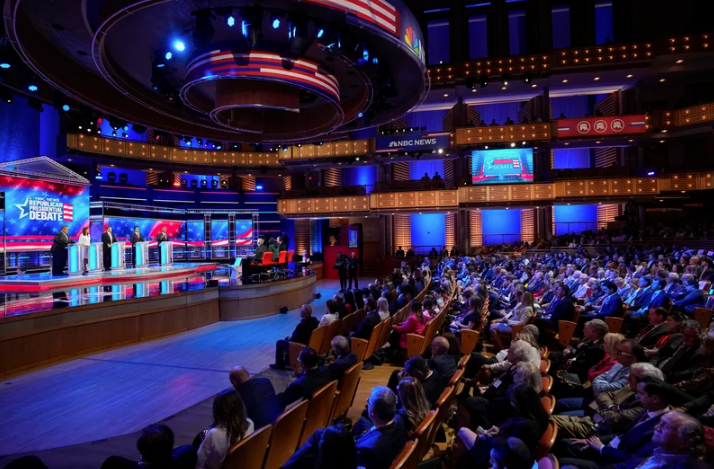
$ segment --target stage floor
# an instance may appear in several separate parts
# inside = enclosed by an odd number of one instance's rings
[[[259,373],[274,361],[275,341],[289,335],[299,320],[298,310],[292,310],[286,315],[276,315],[253,320],[221,322],[170,337],[97,354],[25,374],[0,382],[0,435],[0,464],[9,462],[1,456],[93,441],[133,432],[196,404],[230,386],[227,374],[234,365],[243,365],[252,373]],[[315,317],[321,317],[325,302],[337,292],[339,285],[336,280],[320,280],[317,286],[322,298],[312,302]]]

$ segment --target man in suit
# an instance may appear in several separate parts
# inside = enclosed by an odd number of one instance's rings
[[[702,425],[692,416],[676,411],[670,411],[663,415],[652,436],[652,441],[656,446],[651,457],[642,459],[633,459],[610,466],[614,469],[657,468],[664,468],[711,469],[710,465],[700,459],[706,452],[704,431]]]
[[[157,236],[157,245],[159,245],[163,242],[165,242],[169,241],[169,238],[166,232],[167,231],[166,227],[163,227],[161,231]]]
[[[286,250],[289,250],[290,239],[286,232],[283,232],[281,236],[282,243],[284,243],[286,247]]]
[[[534,323],[538,328],[540,332],[539,338],[542,344],[551,341],[553,334],[546,331],[550,330],[558,330],[558,324],[560,320],[572,321],[575,313],[575,308],[574,303],[571,297],[569,288],[565,285],[561,283],[557,283],[554,288],[555,294],[554,298],[548,305],[542,317],[535,319]]]
[[[655,379],[650,381],[638,383],[637,388],[637,397],[644,409],[641,414],[630,423],[620,434],[589,438],[585,440],[579,439],[569,440],[557,454],[563,466],[572,465],[582,469],[597,468],[605,464],[613,464],[626,461],[631,458],[646,458],[652,455],[655,446],[652,439],[663,415],[670,411],[669,404],[673,398],[670,390]]]
[[[311,399],[314,393],[332,381],[330,376],[327,371],[318,367],[319,357],[316,351],[310,347],[306,347],[300,353],[298,360],[302,366],[303,372],[287,388],[284,392],[277,396],[281,401],[281,408],[283,409],[292,403],[302,399]]]
[[[55,234],[52,246],[51,246],[50,250],[52,254],[52,275],[63,275],[64,268],[67,262],[68,256],[67,246],[74,243],[68,236],[69,226],[62,226],[59,232]]]
[[[283,239],[282,236],[278,236],[277,240],[278,250],[279,252],[288,250],[288,246],[287,245]]]
[[[346,337],[338,335],[331,342],[331,346],[336,358],[334,362],[324,368],[331,380],[337,380],[341,386],[341,381],[346,371],[357,363],[357,355],[350,352],[350,343]]]
[[[604,318],[612,316],[619,316],[622,311],[622,300],[617,291],[617,286],[612,281],[605,281],[601,283],[602,288],[606,290],[606,294],[602,299],[599,305],[597,304],[590,305],[593,311],[588,312],[588,314],[580,317],[578,321],[580,325],[594,318],[604,319]]]
[[[672,355],[659,361],[657,365],[665,375],[665,380],[669,383],[674,384],[685,379],[692,378],[691,370],[699,366],[705,359],[700,349],[701,343],[701,326],[698,321],[690,319],[686,319],[681,322],[682,336],[682,341],[680,346],[676,349]]]
[[[667,323],[667,318],[668,314],[667,309],[661,307],[649,308],[647,316],[649,323],[646,327],[642,329],[638,335],[633,339],[645,348],[652,348],[657,344],[658,340],[668,332]]]
[[[356,444],[358,456],[358,465],[368,469],[388,469],[404,447],[407,437],[403,421],[396,417],[396,397],[393,391],[387,387],[379,386],[372,389],[368,402],[367,413],[374,426],[356,440]]]
[[[405,252],[402,248],[402,246],[399,246],[399,247],[395,254],[395,257],[400,258],[404,258],[405,256]]]
[[[265,244],[265,242],[263,238],[258,238],[257,242],[257,246],[255,254],[255,260],[260,263],[262,262],[262,258],[264,253],[268,251],[268,247]]]
[[[352,252],[350,257],[347,261],[347,271],[348,277],[349,289],[353,289],[352,284],[354,280],[354,288],[359,288],[358,283],[358,278],[357,278],[359,266],[359,261],[356,257],[356,253]]]
[[[276,344],[276,354],[275,363],[269,366],[274,369],[285,369],[286,360],[289,363],[288,351],[289,353],[289,343],[294,342],[304,344],[308,344],[313,330],[317,328],[319,323],[317,319],[312,316],[312,306],[306,304],[301,306],[300,313],[301,321],[296,327],[291,337],[287,337],[282,340],[278,340]]]
[[[141,456],[140,461],[136,462],[126,458],[117,456],[110,456],[100,467],[107,469],[193,469],[197,463],[197,456],[196,449],[191,445],[183,445],[174,449],[174,434],[168,426],[161,424],[153,424],[143,429],[137,441],[136,446]]]
[[[432,357],[428,362],[430,369],[435,370],[441,377],[446,385],[449,381],[457,371],[458,361],[456,357],[449,354],[449,343],[447,339],[442,336],[436,336],[432,342],[431,347],[431,351]]]
[[[696,307],[704,306],[706,300],[703,294],[698,287],[698,281],[691,275],[683,275],[682,279],[685,286],[685,294],[679,299],[673,302],[674,308],[681,310],[692,311]]]
[[[639,280],[639,285],[640,289],[635,296],[630,305],[630,309],[637,311],[648,305],[653,294],[655,290],[652,286],[652,280],[646,277],[641,277]]]
[[[251,377],[247,370],[243,366],[238,366],[233,368],[229,375],[230,382],[241,397],[245,405],[249,417],[254,423],[255,428],[258,429],[273,423],[282,412],[279,399],[277,397],[273,386],[271,382],[268,378],[260,377]]]
[[[375,308],[368,313],[356,327],[356,331],[351,334],[351,337],[360,338],[360,339],[369,340],[371,336],[373,329],[380,323],[382,319],[379,314],[378,310]],[[367,300],[370,301],[375,301],[373,300]]]
[[[714,282],[714,269],[712,269],[712,260],[708,257],[703,257],[700,262],[702,269],[699,275],[699,281],[710,281]]]
[[[107,226],[106,231],[102,235],[101,239],[103,244],[103,263],[105,271],[111,271],[111,246],[117,242],[117,238],[112,232],[112,226]]]
[[[132,247],[132,253],[131,257],[132,261],[134,267],[136,267],[136,254],[135,247],[137,243],[145,241],[142,234],[141,236],[138,226],[135,226],[130,238],[130,240]]]
[[[403,370],[395,370],[389,378],[388,387],[394,392],[396,392],[399,381],[406,376],[412,377],[420,381],[424,389],[425,395],[430,404],[434,406],[446,386],[443,380],[437,371],[431,369],[427,360],[420,356],[415,355],[406,362]]]
[[[589,370],[597,364],[603,357],[605,353],[603,346],[603,338],[608,332],[608,327],[606,323],[599,319],[593,319],[585,324],[583,331],[585,337],[572,347],[567,348],[561,352],[551,352],[549,357],[552,363],[551,370],[551,374],[557,375],[560,370],[566,370],[568,375],[575,375],[568,378],[573,381],[575,376],[582,385],[588,381],[587,375]],[[559,397],[565,397],[562,393]]]

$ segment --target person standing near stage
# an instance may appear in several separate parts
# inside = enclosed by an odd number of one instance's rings
[[[347,271],[349,279],[349,289],[352,289],[352,283],[354,279],[354,288],[359,288],[358,285],[357,272],[358,274],[359,262],[356,257],[356,253],[352,252],[347,265]]]
[[[68,259],[67,246],[74,243],[68,236],[69,226],[62,226],[60,232],[56,233],[50,251],[52,254],[52,275],[63,275],[63,271]]]
[[[83,264],[82,266],[83,272],[83,276],[88,274],[89,255],[89,251],[91,240],[88,227],[83,227],[82,232],[79,237],[78,243],[80,247],[80,256],[83,260]]]
[[[337,270],[340,282],[340,292],[342,292],[347,288],[348,270],[349,259],[346,255],[341,252],[337,252],[336,264],[332,267]]]
[[[139,232],[139,227],[135,225],[134,231],[131,235],[130,241],[132,246],[132,253],[131,257],[132,259],[133,267],[136,268],[136,258],[135,247],[137,243],[145,241],[143,237]]]
[[[103,252],[103,263],[105,271],[111,271],[111,246],[117,242],[117,238],[112,232],[111,226],[107,226],[105,233],[102,234]]]

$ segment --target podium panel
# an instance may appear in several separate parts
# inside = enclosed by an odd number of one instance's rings
[[[121,269],[125,268],[125,245],[122,243],[114,243],[111,247],[111,269],[117,268]]]
[[[171,265],[173,262],[173,243],[170,241],[164,242],[159,245],[159,257],[160,265]]]
[[[90,272],[96,271],[100,271],[104,269],[103,260],[103,243],[98,242],[90,244],[88,251],[88,268]]]
[[[72,244],[67,247],[68,251],[68,274],[77,274],[81,272],[82,259],[80,258],[82,250],[80,244]]]
[[[138,242],[134,247],[134,267],[143,267],[148,266],[149,262],[148,246],[148,242]]]

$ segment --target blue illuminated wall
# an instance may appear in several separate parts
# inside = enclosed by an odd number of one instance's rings
[[[418,180],[422,178],[426,172],[431,179],[437,171],[441,177],[444,178],[444,160],[429,160],[425,161],[417,161],[409,163],[410,173],[410,180]]]
[[[578,234],[584,231],[590,230],[597,231],[597,205],[558,205],[554,207],[555,227],[555,235],[574,234]]]
[[[521,223],[520,210],[482,210],[482,232],[484,245],[520,242],[521,236]]]
[[[443,120],[449,111],[447,110],[431,110],[433,111],[412,112],[404,116],[407,121],[409,127],[426,127],[427,132],[443,131]]]
[[[411,215],[411,246],[426,246],[440,247],[445,246],[445,214],[441,213],[431,213],[427,214],[417,214]]]
[[[590,153],[590,149],[585,148],[583,149],[554,149],[554,169],[567,169],[590,168],[591,164]]]
[[[355,167],[351,167],[343,169],[343,186],[355,185],[366,186],[367,193],[370,193],[373,189],[374,184],[377,178],[377,173],[378,169],[377,166],[359,166]]]
[[[472,106],[480,113],[480,118],[489,126],[494,118],[496,123],[501,125],[505,124],[507,117],[510,117],[514,122],[518,122],[518,113],[521,106],[519,102],[513,102],[509,103],[501,103]]]
[[[103,176],[103,181],[108,183],[108,175],[111,171],[116,174],[116,178],[115,183],[120,183],[120,174],[127,174],[127,184],[140,187],[146,186],[146,171],[128,169],[106,166],[101,166],[100,169]]]
[[[19,96],[14,96],[12,104],[3,102],[0,106],[0,145],[0,161],[11,161],[43,155],[56,158],[57,137],[59,132],[59,114],[51,105],[42,105],[45,111],[41,113],[27,106],[27,99]]]

